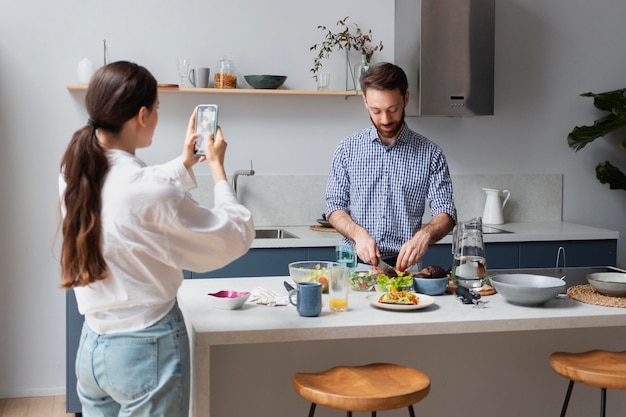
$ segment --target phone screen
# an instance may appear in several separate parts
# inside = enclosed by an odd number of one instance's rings
[[[218,106],[214,104],[198,105],[196,116],[195,132],[202,135],[196,139],[194,143],[194,154],[198,156],[206,155],[206,142],[209,137],[209,133],[211,133],[215,139],[218,121]]]

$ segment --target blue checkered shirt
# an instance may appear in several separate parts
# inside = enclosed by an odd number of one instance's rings
[[[347,212],[355,222],[365,228],[375,240],[383,257],[395,256],[399,253],[401,246],[421,228],[426,199],[428,200],[432,217],[440,213],[448,213],[456,223],[456,209],[454,204],[452,184],[446,160],[440,147],[425,137],[411,130],[405,125],[398,138],[396,144],[390,147],[383,145],[374,126],[362,130],[340,142],[334,154],[326,188],[326,216],[339,209]],[[343,244],[351,244],[344,236]]]

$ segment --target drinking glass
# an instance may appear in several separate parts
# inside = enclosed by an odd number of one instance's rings
[[[348,267],[351,274],[355,270],[357,262],[355,250],[354,246],[344,245],[336,246],[336,262],[337,262]]]
[[[329,268],[329,296],[330,300],[329,304],[331,312],[344,312],[348,310],[349,271],[348,267],[341,265],[334,265]]]
[[[179,88],[180,87],[185,87],[186,83],[185,82],[187,78],[189,73],[190,61],[188,58],[179,58],[177,64],[178,74],[180,78]]]
[[[329,90],[330,78],[331,73],[321,73],[317,74],[317,90],[321,91],[325,91]]]

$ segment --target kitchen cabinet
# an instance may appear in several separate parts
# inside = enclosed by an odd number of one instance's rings
[[[335,247],[288,248],[254,248],[249,250],[245,255],[223,268],[209,272],[184,272],[190,278],[214,278],[237,277],[268,276],[284,276],[289,275],[288,264],[292,262],[307,260],[331,260],[335,259]]]
[[[596,266],[616,266],[617,240],[594,240],[587,241],[513,242],[485,243],[488,269],[547,268],[555,266],[559,248],[563,247],[565,256],[561,255],[559,265],[571,267]],[[237,260],[222,269],[209,272],[185,272],[187,278],[214,278],[264,276],[285,276],[289,274],[288,263],[305,260],[335,260],[334,246],[331,247],[299,248],[254,248]],[[444,267],[452,267],[451,244],[437,244],[431,246],[422,261],[423,265],[440,265]]]
[[[559,241],[485,243],[485,249],[488,269],[546,268],[556,266],[558,249],[563,248],[565,253],[560,256],[559,266],[575,267],[594,266],[616,266],[617,240],[605,240]],[[423,265],[437,264],[445,267],[452,264],[451,244],[441,244],[431,246],[423,260]]]
[[[542,267],[552,267],[556,265],[556,258],[559,247],[563,247],[565,256],[561,256],[560,263],[561,266],[573,267],[594,266],[600,265],[607,266],[616,266],[617,246],[617,240],[602,240],[586,241],[556,241],[534,242],[519,242],[519,268]]]

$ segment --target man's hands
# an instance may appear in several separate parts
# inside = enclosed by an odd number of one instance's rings
[[[398,270],[403,271],[409,267],[419,262],[425,254],[428,249],[429,245],[434,244],[450,232],[454,226],[454,222],[450,216],[446,213],[438,213],[428,224],[424,226],[408,241],[403,244],[398,255],[396,266]]]
[[[454,225],[452,218],[446,213],[440,213],[433,218],[428,224],[423,227],[408,241],[403,244],[398,255],[396,263],[396,270],[403,271],[419,262],[425,254],[428,249],[429,245],[434,244],[451,231]],[[336,230],[347,238],[355,242],[355,250],[358,257],[364,262],[376,266],[382,257],[375,241],[368,232],[368,231],[353,221],[347,213],[341,210],[337,210],[332,213],[328,219],[331,224]]]

